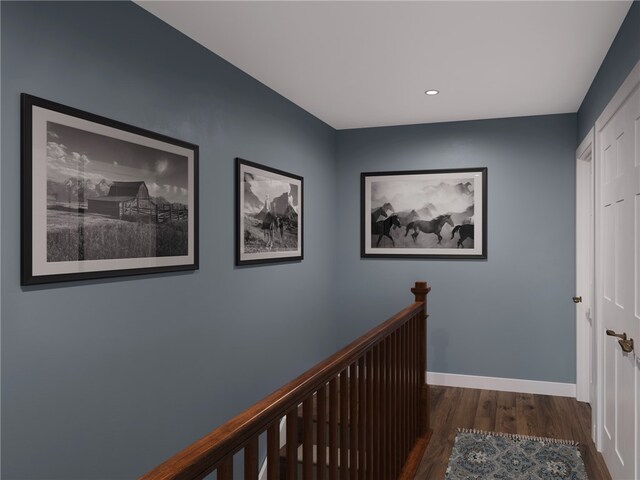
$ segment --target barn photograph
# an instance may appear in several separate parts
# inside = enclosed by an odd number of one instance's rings
[[[52,262],[178,256],[186,255],[188,250],[188,224],[189,216],[188,165],[186,157],[169,152],[53,122],[47,122],[47,261]]]

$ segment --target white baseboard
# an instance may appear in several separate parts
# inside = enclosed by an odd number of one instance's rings
[[[567,397],[576,397],[576,384],[517,379],[494,377],[475,376],[467,375],[432,372],[427,372],[427,384],[432,385],[481,389],[512,392],[548,395]]]

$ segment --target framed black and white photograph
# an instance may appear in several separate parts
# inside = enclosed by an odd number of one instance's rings
[[[241,159],[236,157],[236,265],[242,265],[303,260],[303,177]]]
[[[172,271],[198,269],[198,146],[29,95],[22,94],[22,285]]]
[[[407,171],[361,173],[361,257],[368,257],[477,258],[486,258],[487,246],[487,168],[471,168],[465,169]]]

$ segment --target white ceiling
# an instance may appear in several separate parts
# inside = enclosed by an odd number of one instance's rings
[[[138,1],[141,6],[301,107],[337,129],[574,112],[578,109],[631,4],[627,1],[458,2],[454,1],[413,2],[335,1],[298,2],[250,1]],[[438,96],[425,96],[426,89],[440,89]]]

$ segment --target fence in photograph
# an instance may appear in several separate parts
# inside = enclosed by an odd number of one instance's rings
[[[188,206],[181,204],[157,204],[148,200],[131,199],[129,200],[105,202],[97,205],[92,203],[93,199],[86,201],[60,201],[57,195],[47,195],[47,204],[48,208],[55,208],[83,214],[89,213],[93,213],[110,216],[116,218],[125,219],[138,218],[142,217],[156,223],[162,223],[170,221],[185,220],[188,218]],[[107,197],[101,197],[99,199],[109,198]]]
[[[188,209],[185,205],[171,204],[163,204],[157,205],[152,203],[149,207],[139,206],[134,204],[130,208],[125,210],[124,216],[145,216],[158,223],[163,223],[169,221],[182,220],[186,220],[188,216]]]

